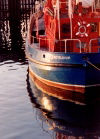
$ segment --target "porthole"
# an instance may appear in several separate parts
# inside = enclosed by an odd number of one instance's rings
[[[43,58],[45,58],[45,54],[43,54]]]

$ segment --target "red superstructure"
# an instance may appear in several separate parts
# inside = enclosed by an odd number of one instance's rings
[[[47,46],[45,47],[49,47],[49,50],[53,52],[96,52],[100,51],[100,39],[99,41],[100,33],[100,5],[98,5],[98,3],[100,4],[100,2],[96,0],[92,0],[90,1],[90,5],[84,6],[85,0],[81,0],[81,2],[77,0],[49,0],[45,2],[44,13],[45,30],[46,34],[45,36],[40,35],[39,38],[48,40],[46,41],[48,42],[42,40],[41,44],[43,43],[47,43]]]

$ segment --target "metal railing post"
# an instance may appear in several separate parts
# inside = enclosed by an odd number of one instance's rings
[[[67,40],[65,40],[65,54],[67,51],[66,44]]]
[[[92,42],[92,41],[97,40],[99,40],[100,38],[93,38],[95,39],[91,39],[89,43],[89,50],[91,53],[92,44],[91,46]],[[98,45],[97,44],[97,46],[98,46]]]

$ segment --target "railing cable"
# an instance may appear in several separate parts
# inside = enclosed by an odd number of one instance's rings
[[[100,68],[99,68],[89,61],[87,60],[86,62],[90,65],[96,69],[100,71]]]

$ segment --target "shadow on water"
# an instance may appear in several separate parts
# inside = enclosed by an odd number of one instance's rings
[[[33,107],[33,109],[36,109],[39,120],[45,122],[49,126],[48,131],[51,130],[53,130],[54,134],[54,138],[57,139],[98,139],[100,138],[100,108],[100,102],[94,104],[88,105],[83,105],[85,106],[79,105],[62,100],[49,96],[46,94],[37,89],[35,85],[33,83],[30,77],[27,74],[27,88],[31,103],[32,103]]]
[[[24,40],[22,39],[21,28],[21,24],[20,20],[16,19],[18,20],[1,21],[0,22],[1,22],[0,27],[1,25],[0,38],[0,62],[5,60],[14,60],[16,63],[16,61],[20,61],[20,60],[24,62],[25,61],[25,57],[24,46],[23,47],[24,43]]]
[[[29,19],[31,9],[32,9],[33,4],[33,0],[22,2],[24,1],[18,0],[6,0],[2,1],[2,0],[0,2],[0,61],[8,60],[11,59],[15,61],[20,61],[24,62],[26,61],[25,54],[25,49],[24,49],[26,33]],[[27,4],[27,8],[26,6]],[[25,3],[26,2],[28,3]]]

